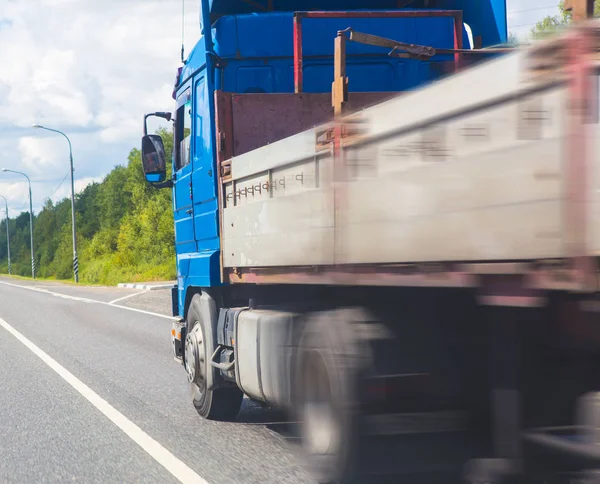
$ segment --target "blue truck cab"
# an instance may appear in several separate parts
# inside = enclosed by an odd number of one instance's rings
[[[259,0],[253,1],[201,0],[201,37],[178,74],[175,90],[174,141],[172,184],[178,280],[174,313],[183,317],[189,288],[203,288],[221,285],[217,167],[218,135],[215,122],[216,117],[215,92],[244,93],[293,93],[295,88],[294,67],[294,13],[319,11],[340,12],[340,17],[302,19],[303,91],[307,93],[327,93],[332,91],[334,39],[338,31],[348,28],[407,43],[450,49],[456,46],[455,18],[451,16],[410,16],[394,18],[385,16],[345,17],[346,12],[374,11],[439,12],[446,10],[461,11],[464,24],[460,26],[463,48],[483,47],[505,43],[507,36],[505,0],[416,0],[411,2],[392,0]],[[452,55],[439,55],[427,61],[389,56],[389,49],[350,43],[347,52],[347,72],[350,92],[395,92],[409,90],[439,78]],[[148,181],[157,181],[151,174]]]

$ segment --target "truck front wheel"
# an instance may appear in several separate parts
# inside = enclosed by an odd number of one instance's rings
[[[192,299],[188,312],[187,321],[187,334],[185,342],[184,357],[185,367],[190,387],[193,404],[200,416],[210,420],[233,420],[239,412],[243,396],[242,392],[236,387],[217,388],[213,390],[208,390],[208,374],[212,369],[209,360],[216,347],[216,336],[212,321],[207,320],[202,311],[200,296],[196,294]]]

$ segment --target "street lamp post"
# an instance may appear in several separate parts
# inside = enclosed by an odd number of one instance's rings
[[[34,249],[33,226],[33,216],[32,201],[31,182],[29,178],[25,173],[8,169],[3,167],[2,172],[9,172],[19,174],[23,176],[27,179],[29,187],[29,194],[30,216],[30,236],[31,256],[31,260],[32,278],[35,279],[35,266]]]
[[[5,202],[6,216],[7,248],[8,275],[12,274],[11,273],[11,261],[10,248],[9,227],[9,223],[8,204],[7,200],[4,196],[0,195],[0,198],[4,199]]]
[[[79,280],[78,269],[77,239],[76,236],[76,221],[75,202],[74,179],[74,168],[71,142],[68,136],[61,131],[36,124],[33,128],[41,129],[53,132],[62,135],[67,141],[69,146],[70,162],[71,184],[71,195],[72,229],[73,260],[73,266],[74,280],[77,284]]]

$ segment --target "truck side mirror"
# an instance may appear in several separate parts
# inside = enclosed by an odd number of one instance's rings
[[[142,164],[145,176],[147,182],[154,184],[163,182],[166,178],[166,162],[164,146],[162,139],[159,135],[152,134],[150,135],[144,135],[142,139]]]

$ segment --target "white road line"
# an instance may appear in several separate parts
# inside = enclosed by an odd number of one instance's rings
[[[88,303],[100,304],[123,309],[166,319],[173,321],[179,319],[172,316],[168,316],[163,314],[153,312],[130,307],[114,304],[114,302],[107,302],[86,298],[77,297],[54,292],[41,288],[33,286],[24,286],[6,282],[4,281],[0,281],[1,284],[31,291],[39,292],[57,297]]]
[[[116,303],[130,298],[148,292],[146,289],[145,291],[137,292],[121,297],[109,302],[108,304],[114,305]]]
[[[178,321],[181,319],[175,317],[153,312],[135,308],[120,305],[116,304],[112,304],[103,302],[99,302],[102,304],[109,305],[107,306],[115,307],[128,310],[130,311],[137,312],[167,319],[173,321]]]
[[[28,348],[88,401],[157,462],[182,483],[208,484],[208,482],[170,452],[96,393],[89,387],[4,320],[0,318],[0,325]]]

